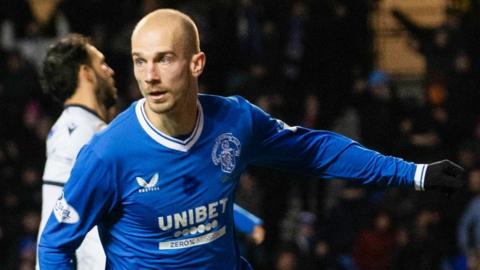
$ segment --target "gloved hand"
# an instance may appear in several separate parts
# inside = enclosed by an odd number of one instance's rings
[[[425,174],[424,185],[424,190],[436,190],[446,194],[450,195],[456,190],[461,187],[465,184],[462,175],[464,173],[464,169],[458,165],[448,160],[443,160],[429,164],[428,163],[427,169]]]

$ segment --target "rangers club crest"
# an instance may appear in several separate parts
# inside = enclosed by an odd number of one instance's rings
[[[224,133],[216,138],[214,146],[212,152],[212,160],[215,165],[220,165],[223,172],[228,173],[232,173],[235,168],[236,164],[236,157],[240,157],[241,147],[240,141],[236,138],[230,133]]]

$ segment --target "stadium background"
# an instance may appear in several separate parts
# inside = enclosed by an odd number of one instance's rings
[[[253,0],[163,1],[95,0],[73,1],[49,0],[0,0],[0,269],[33,269],[41,202],[41,179],[45,157],[45,139],[52,124],[63,108],[41,93],[37,72],[47,45],[69,32],[79,32],[90,36],[114,70],[120,97],[119,112],[140,96],[131,69],[129,37],[135,22],[147,12],[160,7],[175,7],[192,16],[199,26],[202,48],[207,53],[207,68],[201,78],[201,91],[224,95],[240,94],[289,124],[340,132],[386,154],[397,155],[416,162],[427,163],[443,158],[452,159],[467,169],[465,188],[449,198],[438,194],[414,192],[406,189],[361,186],[337,180],[321,181],[254,167],[242,177],[236,202],[264,220],[267,233],[265,243],[256,247],[246,236],[240,235],[242,251],[258,269],[466,269],[465,251],[458,246],[457,232],[458,224],[466,209],[480,192],[480,167],[478,161],[480,146],[479,68],[480,15],[479,0],[388,1],[384,0],[289,0],[265,1]],[[473,236],[468,243],[473,246],[477,244]]]

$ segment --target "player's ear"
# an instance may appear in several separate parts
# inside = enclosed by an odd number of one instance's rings
[[[91,82],[93,82],[96,78],[93,70],[89,65],[81,64],[79,67],[78,78],[79,82],[85,80]]]
[[[202,74],[206,61],[206,57],[204,53],[203,52],[199,52],[199,53],[194,54],[191,59],[190,68],[193,76],[196,77],[200,76]]]

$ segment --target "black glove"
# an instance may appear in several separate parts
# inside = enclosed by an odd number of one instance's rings
[[[428,164],[427,169],[425,174],[424,185],[424,190],[435,190],[450,195],[456,190],[464,185],[464,180],[461,175],[464,173],[464,169],[458,165],[448,160],[443,160],[434,163]]]

